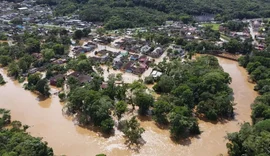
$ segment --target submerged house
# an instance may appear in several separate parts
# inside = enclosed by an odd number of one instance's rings
[[[92,81],[92,77],[89,75],[88,75],[78,72],[74,71],[76,72],[74,72],[67,76],[69,77],[73,77],[77,79],[78,79],[78,80],[81,84],[90,83]]]
[[[50,77],[50,85],[55,86],[57,85],[57,81],[61,80],[65,80],[65,76],[63,74],[59,74],[55,76],[54,75],[51,79]]]

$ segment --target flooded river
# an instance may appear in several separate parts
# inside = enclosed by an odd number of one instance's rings
[[[37,101],[37,96],[23,89],[20,84],[18,84],[8,79],[0,68],[0,72],[4,75],[4,79],[9,82],[4,86],[0,86],[0,108],[5,108],[11,110],[12,120],[18,120],[30,126],[28,130],[33,136],[42,137],[53,148],[56,155],[64,154],[68,156],[93,156],[99,153],[104,153],[110,156],[143,155],[142,156],[148,155],[159,156],[170,155],[199,156],[215,156],[222,153],[226,155],[227,150],[225,137],[227,132],[233,132],[238,131],[242,122],[246,121],[250,121],[250,116],[251,112],[250,105],[257,95],[253,90],[253,85],[247,82],[247,74],[243,68],[238,66],[237,62],[219,58],[219,61],[224,70],[229,73],[232,78],[232,82],[231,86],[234,91],[235,101],[237,104],[235,107],[235,120],[223,123],[217,123],[217,124],[201,121],[200,122],[200,127],[203,132],[200,136],[183,141],[180,144],[172,142],[169,136],[169,131],[158,128],[152,121],[144,120],[141,124],[146,130],[143,136],[146,143],[139,149],[135,149],[129,150],[125,145],[121,132],[117,131],[115,135],[109,138],[104,138],[100,136],[95,132],[78,127],[74,124],[70,118],[65,117],[62,113],[62,105],[59,101],[58,97],[53,95],[52,98],[42,101]]]

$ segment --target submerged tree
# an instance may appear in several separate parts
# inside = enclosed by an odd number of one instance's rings
[[[118,120],[120,120],[122,116],[122,114],[124,114],[127,110],[127,104],[123,101],[118,101],[120,102],[116,103],[115,108],[115,114],[118,118]]]
[[[147,113],[149,109],[150,106],[153,106],[154,100],[153,96],[144,92],[138,92],[137,94],[136,92],[135,103],[138,107],[139,105],[139,113],[142,115],[147,115]]]
[[[127,121],[126,122],[125,126],[123,130],[123,134],[124,133],[126,138],[128,139],[127,141],[131,144],[137,144],[139,143],[138,140],[139,139],[141,138],[141,134],[145,131],[144,129],[140,127],[140,125],[134,116],[133,118],[132,116],[131,120]]]

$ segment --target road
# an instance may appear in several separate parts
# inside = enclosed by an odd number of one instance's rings
[[[255,34],[253,29],[252,22],[253,21],[249,20],[249,27],[250,33],[252,37],[253,41],[253,45],[257,45],[258,43],[255,37]]]

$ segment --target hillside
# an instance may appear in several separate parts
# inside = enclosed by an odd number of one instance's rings
[[[112,28],[133,27],[145,25],[153,25],[160,24],[166,20],[174,19],[175,20],[179,19],[183,15],[187,15],[215,14],[219,19],[223,20],[235,18],[247,18],[270,17],[270,0],[37,0],[37,3],[42,4],[56,5],[55,10],[56,15],[67,15],[75,12],[79,14],[82,20],[97,22],[106,22],[108,28]]]

